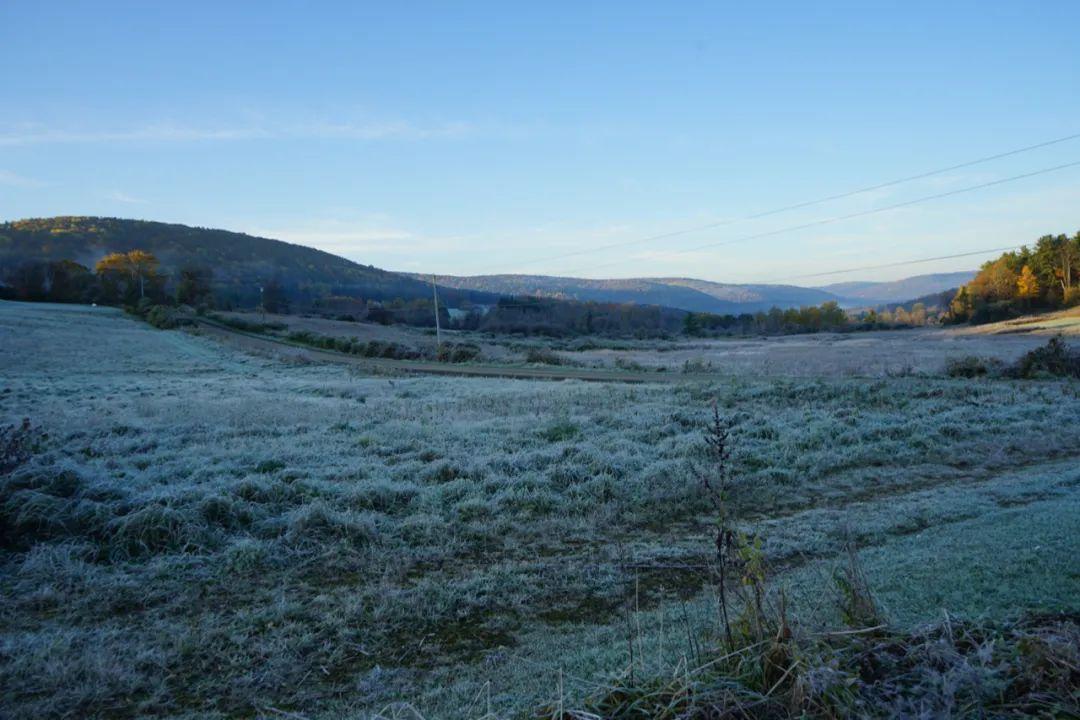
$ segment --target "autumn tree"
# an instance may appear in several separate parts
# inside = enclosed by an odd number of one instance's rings
[[[1024,264],[1022,270],[1017,281],[1017,296],[1026,301],[1031,301],[1039,296],[1039,286],[1037,277],[1029,265]]]
[[[1032,268],[1044,293],[1054,292],[1056,300],[1047,299],[1055,302],[1068,293],[1080,271],[1080,232],[1076,237],[1071,239],[1065,235],[1046,235],[1039,239],[1032,254]]]
[[[95,271],[102,280],[103,285],[108,285],[115,290],[120,283],[124,282],[127,295],[132,295],[135,288],[138,288],[138,298],[145,298],[147,283],[160,281],[159,262],[155,256],[147,252],[137,249],[126,253],[112,253],[102,258],[95,266]]]
[[[1009,300],[1015,297],[1019,273],[1012,267],[1014,259],[1006,255],[996,260],[986,263],[968,286],[970,292],[975,299],[989,302]]]
[[[965,321],[970,317],[973,310],[973,302],[971,293],[966,285],[959,288],[956,295],[950,303],[949,308],[950,317],[954,321]]]

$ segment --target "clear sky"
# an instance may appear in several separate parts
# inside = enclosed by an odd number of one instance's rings
[[[990,248],[1080,229],[1080,167],[862,218],[689,253],[680,250],[868,209],[1080,160],[1080,140],[811,208],[618,249],[550,260],[544,258],[748,215],[1080,132],[1080,2],[899,2],[683,3],[141,2],[0,1],[0,219],[82,214],[143,218],[246,231],[310,245],[385,268],[450,273],[529,272],[591,276],[682,275],[724,281],[773,281],[810,273]],[[967,258],[902,268],[837,275],[810,284],[972,268],[985,258]]]

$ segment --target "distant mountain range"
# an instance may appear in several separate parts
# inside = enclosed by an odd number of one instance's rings
[[[648,304],[672,307],[690,311],[724,314],[754,313],[776,307],[784,308],[815,305],[832,300],[847,308],[876,306],[905,301],[954,288],[971,280],[975,271],[917,276],[890,282],[849,282],[814,288],[786,285],[752,284],[730,284],[687,278],[586,279],[532,275],[439,276],[436,281],[443,287],[510,295],[522,295],[586,301]],[[431,276],[413,275],[417,279]]]
[[[430,298],[430,276],[395,272],[361,264],[310,247],[229,231],[147,221],[96,217],[57,217],[0,223],[0,275],[27,261],[73,260],[90,267],[107,253],[140,248],[158,256],[166,273],[172,274],[186,264],[213,268],[216,288],[241,306],[257,302],[259,285],[277,279],[301,304],[331,295],[380,300]],[[730,284],[687,278],[582,279],[538,275],[438,276],[443,298],[449,307],[467,300],[476,303],[495,303],[500,296],[531,296],[570,300],[655,305],[695,312],[734,314],[819,304],[832,300],[846,307],[865,307],[902,302],[950,289],[970,281],[975,272],[921,275],[891,282],[847,282],[812,288],[788,285]]]
[[[968,283],[975,277],[976,271],[929,274],[910,277],[900,280],[885,282],[852,282],[836,283],[818,288],[851,301],[860,301],[867,304],[883,304],[901,302],[955,288]]]

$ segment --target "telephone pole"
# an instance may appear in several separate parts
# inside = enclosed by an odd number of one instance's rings
[[[437,346],[441,349],[441,331],[439,313],[438,297],[437,292],[436,278],[433,273],[431,280],[433,292],[435,319],[437,335]]]

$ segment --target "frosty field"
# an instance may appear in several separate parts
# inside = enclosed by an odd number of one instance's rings
[[[628,627],[641,672],[672,667],[688,652],[688,635],[705,643],[715,630],[715,603],[703,568],[710,555],[709,506],[687,464],[700,453],[701,431],[714,399],[733,424],[738,509],[746,530],[760,533],[776,582],[789,587],[800,621],[827,623],[828,573],[851,540],[891,621],[909,626],[951,615],[1005,617],[1024,611],[1080,610],[1080,385],[1075,381],[946,378],[939,371],[956,345],[1010,358],[1033,340],[986,335],[958,340],[933,356],[910,344],[914,364],[895,357],[918,332],[817,342],[847,343],[800,365],[789,338],[781,360],[726,365],[711,383],[635,385],[490,379],[367,377],[354,368],[293,362],[249,353],[181,331],[159,331],[107,308],[0,303],[0,426],[31,421],[35,456],[0,480],[0,715],[7,717],[386,717],[465,718],[515,716],[545,703],[590,693],[628,665]],[[844,357],[839,372],[827,353]]]
[[[1075,309],[975,327],[932,327],[893,331],[806,334],[768,337],[740,336],[717,338],[628,339],[582,338],[553,339],[512,337],[455,331],[443,332],[450,342],[464,342],[478,347],[481,361],[504,364],[528,363],[529,350],[544,349],[570,367],[600,368],[676,372],[716,372],[749,376],[823,377],[882,376],[911,373],[938,374],[948,360],[973,355],[1010,362],[1059,333],[1071,337],[1080,335],[1080,309]],[[435,353],[436,341],[433,330],[357,323],[320,318],[270,314],[265,319],[288,327],[286,332],[305,331],[326,337],[395,343],[431,355]],[[262,317],[253,313],[223,313],[228,317],[251,321]]]

